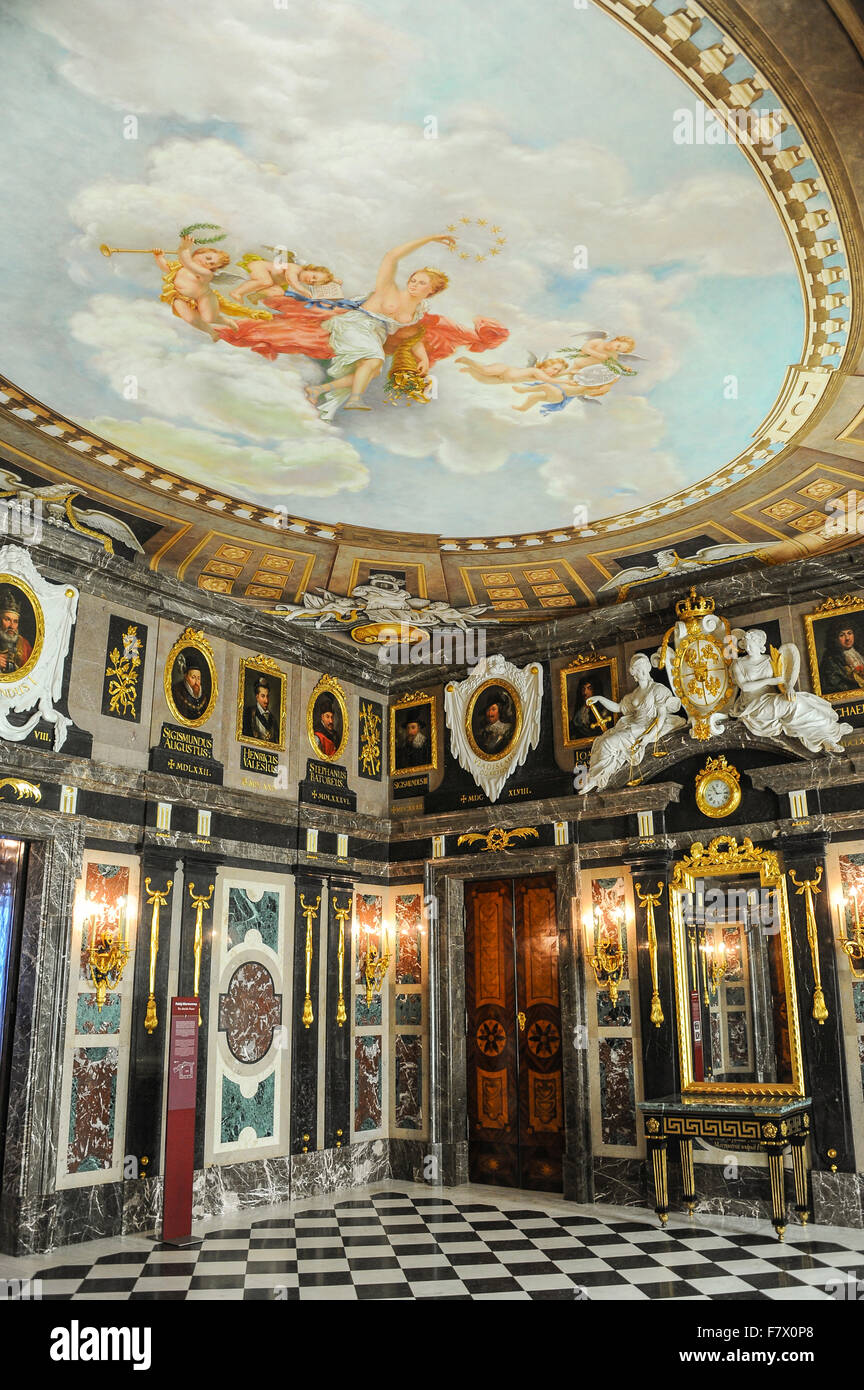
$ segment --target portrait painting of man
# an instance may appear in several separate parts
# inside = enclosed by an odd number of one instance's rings
[[[433,697],[425,697],[421,700],[414,699],[404,708],[394,707],[391,711],[391,767],[394,772],[414,770],[419,771],[433,770],[437,765],[437,759],[435,706]]]
[[[174,715],[183,723],[194,725],[203,724],[211,716],[216,700],[216,678],[213,660],[203,643],[200,647],[180,640],[169,654],[166,687],[166,697]]]
[[[864,690],[864,614],[856,619],[854,617],[837,619],[833,624],[824,624],[825,631],[818,660],[819,675],[822,695],[828,696]]]
[[[31,600],[19,585],[7,582],[0,585],[0,679],[15,678],[27,664],[32,656],[36,639],[37,624],[35,611]]]
[[[827,599],[813,612],[804,616],[812,688],[815,693],[832,702],[849,702],[859,705],[864,695],[864,598],[847,594],[843,599]],[[853,723],[859,722],[859,717],[850,711],[842,717],[851,717]]]
[[[339,702],[332,693],[325,691],[316,696],[312,713],[312,736],[319,756],[326,759],[333,759],[341,753],[343,745],[344,718]]]
[[[517,728],[517,708],[518,694],[502,683],[493,683],[480,691],[469,714],[472,741],[480,754],[488,758],[496,758],[504,756],[514,739]]]
[[[257,662],[242,659],[239,688],[238,737],[244,741],[280,750],[284,748],[285,677],[270,661],[266,660],[266,669],[262,669],[265,659],[260,657]]]
[[[577,659],[561,671],[561,706],[563,739],[565,747],[584,747],[606,728],[610,727],[614,716],[601,704],[595,702],[599,696],[611,700],[617,700],[617,682],[614,658],[600,661],[587,667]]]

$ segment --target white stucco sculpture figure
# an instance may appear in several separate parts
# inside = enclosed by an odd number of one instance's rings
[[[637,687],[623,696],[620,703],[603,696],[595,696],[593,703],[620,715],[617,724],[597,737],[592,744],[587,782],[581,789],[584,795],[591,789],[603,789],[622,768],[636,768],[651,747],[672,730],[686,725],[687,721],[676,713],[681,707],[680,699],[669,689],[653,679],[651,663],[647,655],[637,654],[630,660],[629,671]]]
[[[800,655],[794,644],[784,644],[773,656],[766,653],[767,634],[760,629],[736,630],[732,633],[745,653],[732,660],[732,676],[739,692],[730,712],[755,736],[773,738],[783,735],[799,740],[811,752],[827,751],[843,753],[842,736],[852,732],[852,725],[841,723],[837,713],[828,701],[816,695],[795,689],[800,666]]]

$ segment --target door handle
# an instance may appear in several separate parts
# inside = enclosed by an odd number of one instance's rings
[[[517,1015],[517,1019],[520,1032],[524,1032],[526,1021],[526,1016],[524,1012],[520,1010]]]

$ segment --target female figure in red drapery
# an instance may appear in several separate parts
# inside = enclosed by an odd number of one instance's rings
[[[399,259],[432,241],[441,242],[452,248],[456,244],[451,236],[426,237],[392,249],[382,260],[373,292],[361,300],[330,300],[310,302],[289,292],[281,300],[267,299],[276,316],[269,323],[250,323],[218,330],[220,337],[235,346],[246,346],[273,361],[280,353],[294,353],[329,362],[327,382],[306,389],[308,398],[317,405],[322,418],[331,419],[341,404],[346,409],[369,410],[362,398],[368,386],[381,369],[386,357],[420,325],[424,327],[423,344],[429,365],[451,354],[459,346],[478,353],[497,346],[508,337],[508,329],[491,319],[476,319],[472,330],[426,311],[427,299],[447,288],[447,276],[429,266],[411,274],[403,290],[394,280]]]

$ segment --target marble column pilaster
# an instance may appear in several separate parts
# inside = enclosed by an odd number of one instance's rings
[[[203,1168],[206,1124],[207,1070],[211,1021],[217,1027],[219,1021],[210,1019],[210,977],[213,935],[213,917],[217,871],[222,861],[217,857],[201,854],[185,855],[181,904],[178,997],[192,998],[195,993],[195,938],[197,911],[194,899],[203,898],[206,904],[203,910],[200,968],[198,993],[200,1020],[198,1046],[194,1164],[195,1170]]]
[[[325,1038],[325,1100],[323,1149],[343,1148],[350,1142],[351,1122],[351,1013],[354,995],[351,971],[351,917],[353,885],[350,880],[332,877],[324,886],[328,894],[328,919],[326,975],[326,1016],[323,1022]],[[343,955],[340,968],[340,911],[343,924]]]
[[[322,928],[326,906],[327,879],[319,875],[312,877],[307,870],[298,873],[295,883],[295,914],[292,1005],[293,1013],[290,1147],[292,1154],[311,1153],[318,1148],[318,1052],[321,1029],[318,983]],[[307,961],[307,920],[311,927],[311,961],[309,967],[309,1010],[305,1009]],[[314,909],[307,918],[303,908]]]
[[[629,866],[633,883],[637,950],[635,966],[637,971],[644,1099],[652,1099],[676,1093],[680,1085],[675,1006],[674,970],[672,954],[669,893],[671,854],[666,848],[646,848],[624,857],[624,862]],[[658,882],[664,887],[654,913],[657,947],[658,992],[664,1021],[658,1027],[650,1021],[653,989],[647,926],[647,907],[641,907],[635,888],[638,882],[643,894],[657,894]],[[631,962],[631,974],[635,965]]]
[[[840,1173],[855,1172],[854,1149],[836,950],[824,855],[828,837],[822,833],[784,838],[781,857],[785,869],[795,967],[806,1093],[813,1099],[810,1151],[811,1170],[827,1171],[833,1163]],[[788,871],[793,870],[799,883],[816,878],[820,865],[822,869],[820,891],[812,896],[823,991],[829,1017],[821,1024],[813,1018],[814,972],[807,931],[806,895],[797,893]],[[836,1149],[836,1157],[828,1158],[827,1149]]]
[[[172,912],[177,875],[177,852],[150,847],[142,855],[140,879],[140,903],[138,915],[138,939],[134,958],[135,962],[125,1153],[135,1157],[140,1177],[154,1178],[161,1170],[162,1103],[166,1030],[170,1025],[170,1006],[168,986]],[[151,940],[152,906],[148,906],[148,878],[151,891],[163,891],[170,884],[159,918],[159,936],[154,985],[157,1026],[149,1033],[145,1025],[148,1007]]]

